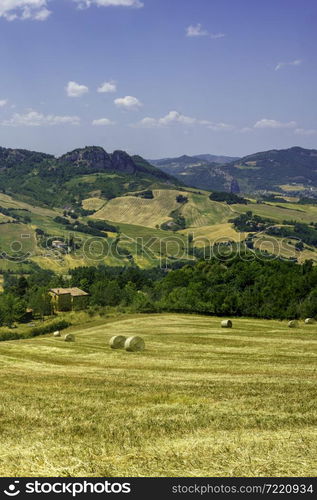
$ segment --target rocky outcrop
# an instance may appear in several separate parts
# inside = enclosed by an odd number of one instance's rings
[[[136,172],[137,168],[134,162],[130,156],[125,152],[123,151],[118,150],[113,152],[111,156],[112,166],[113,170],[124,173],[129,174],[133,174]]]
[[[110,155],[101,147],[86,147],[81,149],[77,149],[65,154],[58,159],[58,162],[65,165],[69,164],[80,167],[85,167],[94,171],[101,171],[113,168],[112,167],[112,160]]]

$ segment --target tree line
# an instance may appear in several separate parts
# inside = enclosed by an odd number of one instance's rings
[[[38,269],[26,276],[16,276],[8,273],[4,274],[4,293],[0,295],[0,325],[11,325],[27,318],[27,312],[30,308],[36,316],[43,317],[53,313],[48,292],[49,288],[76,286],[89,293],[89,310],[94,311],[116,308],[123,312],[183,312],[225,316],[242,316],[271,319],[285,319],[317,316],[317,267],[307,260],[303,265],[276,259],[272,260],[245,259],[238,257],[204,260],[194,263],[175,263],[174,268],[166,269],[155,268],[149,269],[141,269],[135,266],[123,267],[111,267],[103,265],[96,267],[80,267],[70,270],[67,276],[57,276],[53,272]]]

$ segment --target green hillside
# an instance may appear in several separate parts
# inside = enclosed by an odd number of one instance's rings
[[[21,150],[15,150],[0,148],[0,191],[9,195],[13,194],[23,200],[49,207],[78,204],[92,193],[98,193],[107,198],[113,198],[127,192],[146,189],[153,184],[178,184],[177,180],[159,170],[138,156],[132,157],[123,151],[116,151],[109,155],[102,147],[86,147],[82,149],[77,149],[58,158],[49,155]]]
[[[303,236],[302,248],[297,244],[291,224],[301,223],[307,226],[306,230],[312,234],[317,216],[317,205],[306,199],[304,204],[295,196],[284,199],[272,196],[266,198],[242,200],[240,204],[230,204],[230,194],[215,193],[211,198],[208,191],[182,186],[172,177],[147,163],[144,159],[118,151],[111,155],[97,147],[86,147],[66,154],[59,158],[49,155],[21,150],[0,150],[0,269],[0,273],[7,270],[21,272],[35,265],[64,274],[70,269],[80,266],[102,263],[113,266],[119,265],[130,266],[137,265],[143,268],[171,264],[178,260],[192,261],[201,255],[194,250],[230,242],[271,253],[303,262],[307,259],[317,260],[317,248],[312,237]],[[284,228],[272,243],[272,234],[259,234],[254,228],[246,226],[241,230],[233,221],[241,215],[250,213],[263,219],[262,223]],[[288,240],[287,245],[281,237],[282,233]]]
[[[293,147],[285,150],[273,150],[252,154],[239,159],[225,159],[221,162],[220,158],[209,155],[187,156],[171,159],[156,160],[152,162],[167,173],[175,176],[187,185],[210,190],[241,192],[251,194],[264,191],[283,193],[291,192],[302,197],[311,197],[317,200],[317,150],[311,150],[298,147]]]

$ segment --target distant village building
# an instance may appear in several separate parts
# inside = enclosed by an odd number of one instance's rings
[[[63,249],[67,248],[67,244],[64,242],[60,240],[53,240],[52,243],[52,247],[55,248],[65,248]]]
[[[76,287],[71,288],[58,288],[50,289],[49,294],[51,298],[54,311],[58,312],[84,309],[87,305],[88,297],[89,294],[82,290]]]

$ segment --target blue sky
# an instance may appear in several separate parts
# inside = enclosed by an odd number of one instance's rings
[[[86,145],[100,145],[110,152],[118,148],[150,158],[203,153],[243,155],[263,150],[297,145],[317,149],[316,76],[317,0],[139,0],[0,0],[0,49],[1,67],[0,90],[0,144],[5,147],[20,147],[58,154]]]

